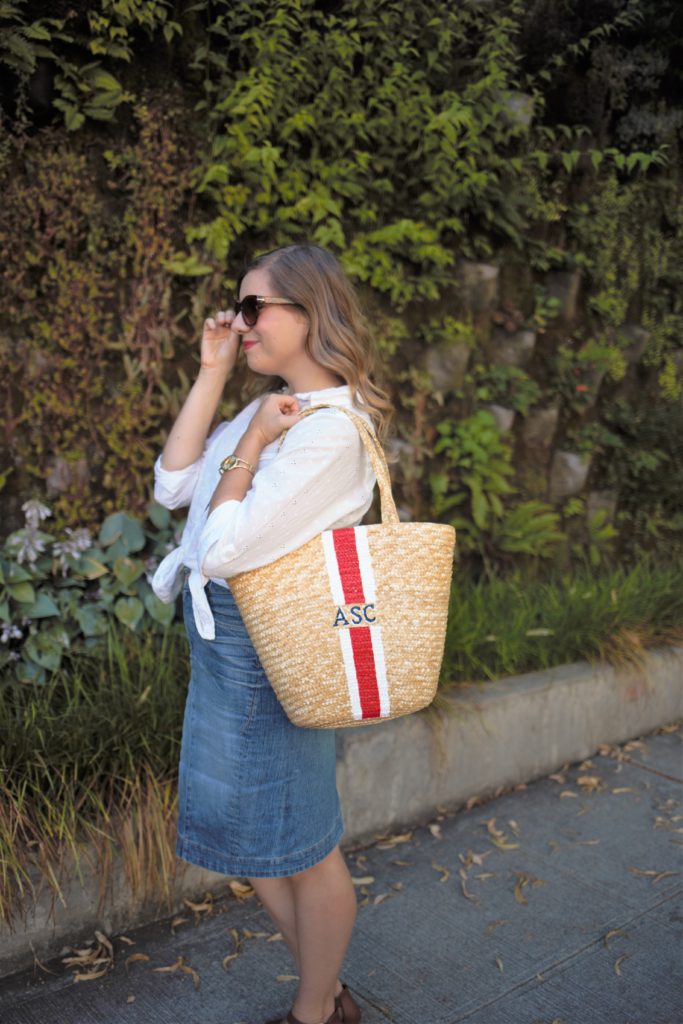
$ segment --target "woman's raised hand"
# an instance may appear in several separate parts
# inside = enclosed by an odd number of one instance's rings
[[[264,446],[275,440],[287,429],[293,426],[299,421],[300,405],[299,400],[294,396],[273,393],[265,396],[250,423],[246,433],[253,435],[258,435]]]
[[[204,323],[201,345],[201,370],[222,372],[226,377],[233,369],[237,358],[240,340],[239,334],[231,329],[231,325],[235,315],[233,310],[217,311],[214,317],[207,318]]]

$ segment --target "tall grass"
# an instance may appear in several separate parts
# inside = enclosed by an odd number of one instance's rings
[[[103,649],[75,657],[43,687],[7,683],[0,691],[0,916],[10,922],[30,905],[35,877],[44,880],[58,899],[62,874],[69,853],[78,862],[84,848],[95,853],[103,900],[110,882],[113,853],[120,851],[129,886],[140,898],[168,899],[175,872],[174,843],[177,763],[189,666],[184,633],[174,626],[161,635],[135,635],[122,628],[109,634]],[[532,582],[519,577],[474,583],[455,574],[444,662],[443,682],[489,679],[587,658],[639,662],[648,643],[683,642],[683,574],[675,567],[644,562],[631,569],[616,569],[596,577],[587,572],[565,579]]]
[[[9,922],[33,893],[33,878],[42,876],[58,898],[59,880],[69,852],[78,869],[85,839],[100,863],[95,866],[101,882],[100,901],[105,897],[113,851],[120,849],[127,878],[133,891],[160,899],[169,895],[174,873],[173,839],[175,802],[175,780],[188,667],[185,637],[175,628],[159,636],[133,634],[122,629],[111,631],[102,650],[73,658],[70,665],[54,674],[44,688],[8,684],[0,690],[0,766],[3,782],[0,804],[0,916]]]
[[[443,682],[497,678],[580,660],[607,660],[615,664],[642,664],[645,647],[658,643],[683,643],[683,572],[674,564],[667,566],[645,560],[631,568],[619,567],[596,575],[588,570],[575,572],[570,579],[554,577],[542,582],[515,576],[476,583],[454,576],[442,677]]]

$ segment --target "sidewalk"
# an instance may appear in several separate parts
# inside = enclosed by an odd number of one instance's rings
[[[363,849],[347,851],[349,867],[358,887],[359,913],[343,976],[363,1006],[365,1024],[683,1024],[683,959],[681,897],[683,883],[683,730],[679,727],[618,746],[603,747],[599,755],[481,804]],[[54,975],[39,969],[0,982],[0,1021],[7,1024],[259,1024],[290,1006],[296,983],[284,943],[266,939],[275,931],[254,897],[241,902],[231,896],[197,912],[172,932],[169,920],[128,934],[134,945],[112,937],[115,964],[101,979],[73,983],[74,970],[54,961],[47,965]],[[238,955],[223,965],[223,958],[235,952],[235,936],[239,939]],[[176,964],[180,956],[184,962],[171,971],[153,970]],[[134,953],[144,955],[127,966],[123,962]]]

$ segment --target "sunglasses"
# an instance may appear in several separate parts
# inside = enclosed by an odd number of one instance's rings
[[[233,307],[236,315],[241,313],[244,321],[248,327],[252,327],[256,324],[258,317],[264,306],[269,304],[288,305],[296,305],[298,304],[285,298],[270,297],[255,295],[248,295],[244,299],[235,302]]]

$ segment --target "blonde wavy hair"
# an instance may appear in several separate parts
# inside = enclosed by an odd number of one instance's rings
[[[274,294],[291,300],[305,312],[310,325],[306,343],[307,351],[316,362],[338,376],[348,384],[356,404],[371,416],[377,435],[381,442],[386,441],[393,415],[393,409],[386,392],[373,381],[377,358],[374,342],[354,289],[334,255],[319,245],[303,243],[287,245],[257,256],[244,270],[237,282],[238,293],[245,275],[256,268],[267,271]],[[278,377],[267,378],[263,391],[277,390],[284,382]]]

